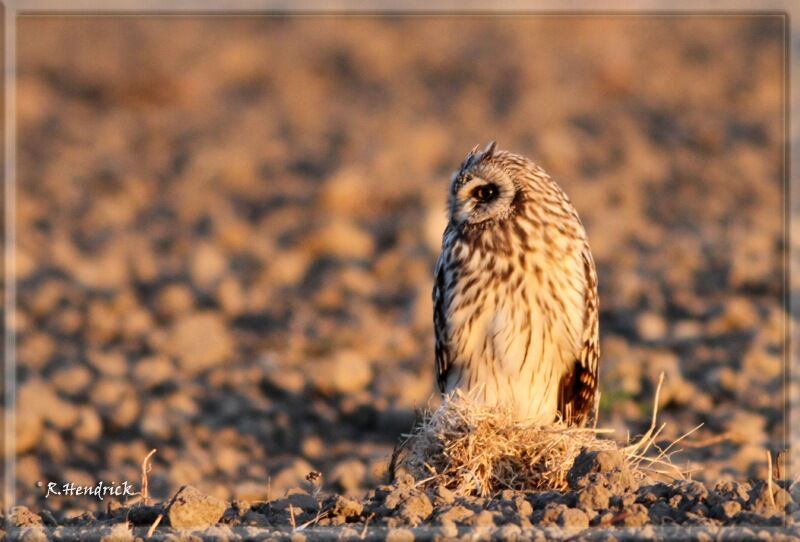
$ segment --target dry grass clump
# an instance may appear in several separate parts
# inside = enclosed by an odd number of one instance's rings
[[[610,429],[572,427],[560,422],[547,427],[515,422],[507,409],[482,405],[463,394],[456,394],[444,402],[436,411],[424,413],[421,420],[396,452],[397,466],[413,475],[421,484],[432,483],[441,484],[461,495],[475,494],[489,496],[505,489],[546,490],[568,490],[567,476],[575,460],[582,451],[617,451],[622,455],[623,467],[639,479],[655,473],[681,479],[684,473],[669,461],[669,451],[675,443],[663,450],[654,443],[664,426],[655,429],[656,409],[650,430],[636,442],[620,446],[616,441],[599,437],[604,433],[612,433]],[[649,450],[658,450],[654,456]]]

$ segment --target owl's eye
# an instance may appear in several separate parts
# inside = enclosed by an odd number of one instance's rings
[[[489,202],[495,199],[499,193],[497,185],[490,183],[484,184],[478,186],[472,190],[471,195],[475,200],[482,203]]]

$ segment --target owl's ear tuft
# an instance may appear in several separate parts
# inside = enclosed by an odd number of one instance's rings
[[[493,157],[496,146],[496,141],[492,140],[486,147],[482,153],[481,159],[490,159]]]

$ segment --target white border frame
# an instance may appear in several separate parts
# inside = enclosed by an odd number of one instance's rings
[[[800,118],[796,113],[800,105],[800,69],[792,57],[793,50],[800,54],[800,6],[789,0],[697,0],[632,0],[563,0],[497,0],[443,0],[433,4],[425,0],[394,0],[385,3],[378,0],[233,0],[229,2],[200,0],[5,0],[4,5],[4,138],[4,262],[4,392],[5,404],[3,424],[4,461],[2,502],[6,511],[16,504],[15,408],[16,398],[16,341],[15,333],[16,281],[15,277],[16,215],[16,61],[17,19],[19,15],[133,15],[176,16],[241,14],[252,15],[271,13],[309,15],[358,14],[362,15],[387,13],[429,15],[457,13],[462,14],[598,15],[675,16],[714,14],[734,16],[764,14],[787,14],[789,35],[784,37],[784,50],[790,57],[783,60],[787,71],[785,76],[784,117],[785,121],[784,178],[785,275],[784,280],[785,292],[784,305],[790,315],[784,326],[787,342],[784,357],[784,402],[786,406],[784,421],[785,449],[800,442],[800,423],[791,426],[790,405],[800,405],[800,391],[795,392],[787,379],[800,379],[800,362],[794,354],[800,337],[793,325],[800,317],[797,311],[800,293],[795,300],[793,294],[800,283],[791,271],[800,265],[800,242],[792,243],[794,225],[800,233],[800,199],[797,188],[797,179],[790,166],[800,160]],[[796,478],[799,465],[788,471]],[[796,111],[790,116],[793,105]]]

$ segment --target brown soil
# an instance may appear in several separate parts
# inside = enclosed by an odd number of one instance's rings
[[[607,527],[618,539],[691,525],[699,538],[759,536],[782,521],[794,521],[800,501],[795,483],[775,482],[777,508],[765,505],[766,449],[776,458],[788,436],[784,422],[783,21],[780,17],[248,17],[249,18],[21,17],[18,28],[18,184],[16,201],[18,308],[17,503],[27,507],[4,519],[6,528],[86,529],[103,525],[105,535],[129,536],[119,522],[133,521],[138,537],[161,513],[163,529],[170,529],[167,503],[183,486],[195,486],[205,508],[203,523],[225,505],[220,523],[203,531],[206,539],[317,533],[321,538],[383,533],[389,538],[485,531],[502,538],[562,536],[565,528]],[[693,469],[695,482],[627,486],[602,477],[560,493],[503,493],[494,498],[454,497],[429,487],[423,493],[408,481],[385,487],[385,468],[400,433],[407,432],[433,392],[431,277],[443,226],[448,176],[469,149],[495,138],[499,146],[533,157],[561,183],[583,218],[598,267],[601,297],[601,425],[617,429],[617,440],[645,432],[658,374],[666,372],[659,417],[667,424],[660,445],[704,424],[682,444],[681,464]],[[127,505],[91,497],[44,497],[47,482],[90,484],[127,480],[138,487],[143,457],[155,447],[149,492],[160,506]],[[319,494],[295,493],[311,470],[322,472]],[[299,532],[320,510],[328,514]],[[789,479],[788,460],[775,461]]]

